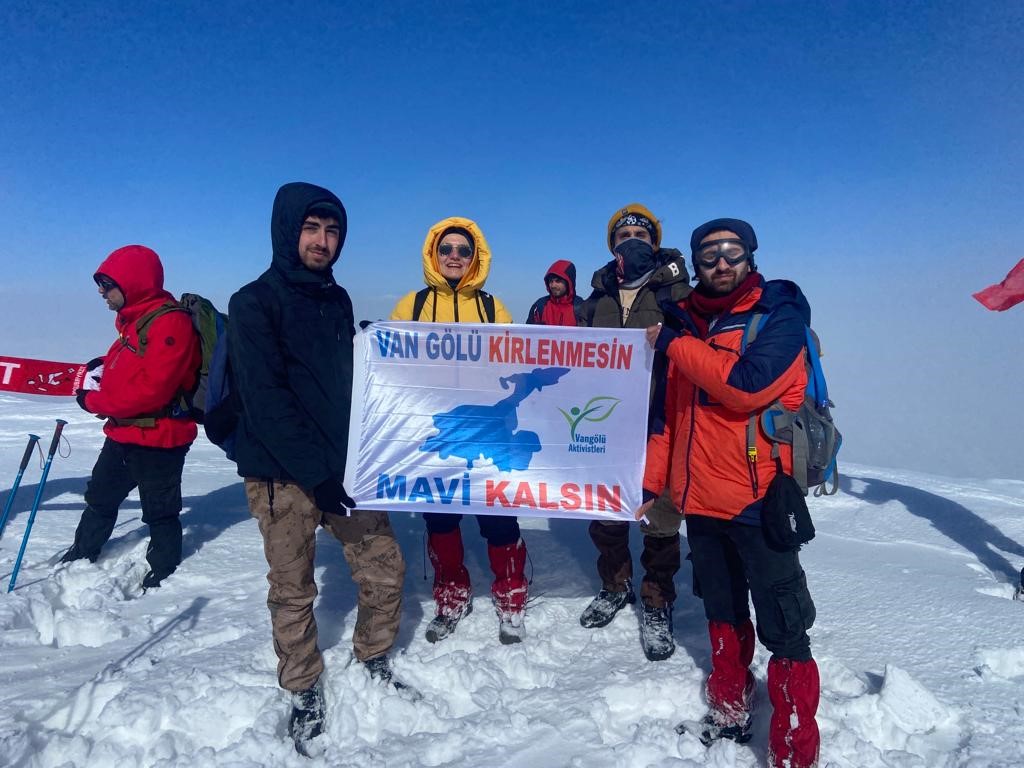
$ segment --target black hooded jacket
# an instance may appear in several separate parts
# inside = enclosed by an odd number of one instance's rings
[[[274,201],[271,228],[273,255],[271,267],[254,281],[242,287],[230,298],[228,334],[232,384],[241,409],[236,436],[237,472],[243,477],[267,478],[296,483],[309,490],[331,477],[342,479],[345,471],[352,386],[354,321],[351,301],[346,291],[334,281],[331,268],[318,273],[308,269],[299,260],[298,245],[302,224],[309,209],[328,202],[341,212],[339,247],[331,266],[336,262],[346,235],[347,221],[341,201],[326,189],[302,182],[282,185]]]

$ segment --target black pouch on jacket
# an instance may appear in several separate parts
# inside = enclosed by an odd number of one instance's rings
[[[801,546],[815,537],[815,530],[806,503],[804,495],[797,482],[792,476],[779,472],[771,481],[762,503],[761,518],[763,534],[769,547],[782,552],[798,550]]]

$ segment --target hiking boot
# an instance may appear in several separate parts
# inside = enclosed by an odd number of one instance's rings
[[[516,612],[507,614],[499,615],[499,640],[501,644],[508,645],[521,643],[525,633],[524,612]]]
[[[292,693],[292,709],[288,729],[289,734],[293,740],[296,751],[306,757],[311,757],[318,751],[312,742],[322,735],[325,717],[324,704],[319,680],[313,687],[302,691]]]
[[[635,604],[636,597],[631,585],[628,581],[626,591],[620,592],[614,592],[602,589],[586,608],[580,617],[580,623],[583,627],[592,628],[603,627],[610,623],[618,612],[628,604]]]
[[[671,604],[659,608],[643,605],[640,630],[641,636],[641,642],[645,656],[651,661],[660,661],[668,658],[674,653],[675,645],[673,636],[672,611]]]
[[[472,612],[472,603],[467,601],[464,605],[462,609],[450,615],[438,614],[429,624],[425,634],[427,641],[431,643],[435,643],[446,638],[454,632],[459,621]]]
[[[411,686],[395,677],[391,665],[390,658],[384,654],[362,662],[370,673],[371,678],[385,685],[389,685],[399,692],[416,699],[422,698],[421,694]]]
[[[141,584],[143,590],[146,590],[160,587],[163,580],[170,576],[170,573],[159,575],[151,569],[144,577]]]
[[[58,563],[68,563],[82,559],[88,559],[91,563],[95,563],[98,558],[98,554],[94,555],[89,555],[82,550],[77,543],[74,543],[60,559]]]
[[[741,743],[749,742],[752,735],[750,731],[751,725],[751,720],[748,716],[740,722],[723,725],[717,724],[713,715],[709,713],[699,722],[689,721],[677,725],[675,729],[677,733],[692,732],[702,743],[706,747],[710,747],[715,741],[726,739]]]

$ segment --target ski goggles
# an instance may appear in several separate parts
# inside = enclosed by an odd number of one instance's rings
[[[448,256],[452,254],[453,250],[457,253],[458,257],[462,259],[471,259],[474,250],[468,245],[462,244],[455,246],[449,243],[439,245],[439,253],[443,256]]]
[[[714,268],[718,263],[723,258],[729,266],[736,266],[749,258],[750,255],[744,242],[738,239],[722,239],[699,246],[693,253],[694,265],[708,269]]]

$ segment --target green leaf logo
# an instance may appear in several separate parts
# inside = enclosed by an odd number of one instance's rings
[[[621,400],[610,396],[596,396],[588,401],[582,408],[574,406],[567,412],[559,407],[559,410],[570,426],[571,437],[574,442],[576,438],[576,430],[581,421],[599,422],[609,418]]]

